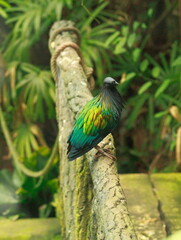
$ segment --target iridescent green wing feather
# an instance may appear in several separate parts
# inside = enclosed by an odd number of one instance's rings
[[[97,96],[87,103],[77,118],[73,131],[69,138],[69,142],[74,146],[77,148],[82,148],[86,146],[87,145],[89,145],[93,147],[99,142],[110,132],[116,127],[116,122],[114,121],[115,119],[112,112],[110,108],[106,107],[104,103],[100,101],[99,96]]]

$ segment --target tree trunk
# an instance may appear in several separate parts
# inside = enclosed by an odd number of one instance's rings
[[[61,21],[54,24],[50,32],[50,50],[56,62],[53,69],[55,75],[57,80],[56,104],[59,131],[60,167],[60,190],[58,195],[57,204],[58,214],[60,219],[61,231],[64,239],[73,240],[84,240],[88,239],[95,240],[116,240],[125,239],[123,240],[137,239],[127,209],[125,197],[121,188],[115,162],[113,160],[103,156],[95,159],[96,150],[94,149],[85,155],[69,163],[67,157],[67,139],[72,129],[76,114],[82,109],[86,102],[90,100],[92,96],[88,88],[88,84],[84,66],[82,60],[78,54],[76,48],[71,47],[71,43],[77,43],[77,32],[71,29],[75,25],[69,21]],[[114,147],[111,134],[102,141],[100,145],[102,147],[111,149],[114,153]],[[58,28],[59,34],[54,34],[56,33]]]

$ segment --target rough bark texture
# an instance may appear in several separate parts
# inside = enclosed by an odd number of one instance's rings
[[[69,162],[66,155],[67,149],[67,139],[73,125],[76,115],[82,108],[92,97],[88,87],[86,75],[82,67],[80,58],[75,50],[70,47],[66,47],[59,55],[56,61],[56,69],[58,78],[57,85],[57,116],[60,136],[59,138],[60,160],[60,189],[58,203],[61,229],[64,239],[73,240],[84,240],[88,239],[95,240],[118,240],[122,239],[126,240],[133,239],[137,239],[127,209],[125,197],[121,188],[115,162],[108,158],[104,157],[94,158],[96,150],[94,149],[84,156],[79,158],[75,161]],[[77,42],[76,32],[63,30],[50,44],[50,50],[53,55],[57,48],[68,42]],[[50,37],[57,28],[63,27],[72,27],[73,23],[69,21],[61,21],[54,24],[50,32]],[[114,150],[112,138],[111,135],[102,141],[101,146]]]

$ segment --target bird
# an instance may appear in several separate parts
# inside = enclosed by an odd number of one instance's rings
[[[106,77],[103,82],[102,88],[99,94],[90,100],[83,108],[78,115],[75,121],[73,129],[68,138],[68,144],[67,153],[69,161],[72,161],[83,155],[95,147],[98,151],[107,156],[113,158],[110,154],[100,148],[98,145],[109,133],[112,133],[117,126],[119,122],[120,117],[125,104],[125,102],[123,98],[116,88],[118,84],[116,80],[111,77]]]

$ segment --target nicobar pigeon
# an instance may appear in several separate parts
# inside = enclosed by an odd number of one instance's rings
[[[121,114],[122,110],[124,106],[124,101],[122,97],[116,89],[117,81],[110,77],[104,79],[103,86],[101,90],[99,95],[98,95],[92,99],[87,103],[79,114],[75,122],[74,127],[68,139],[68,159],[71,161],[81,156],[93,148],[110,133],[117,127]]]

